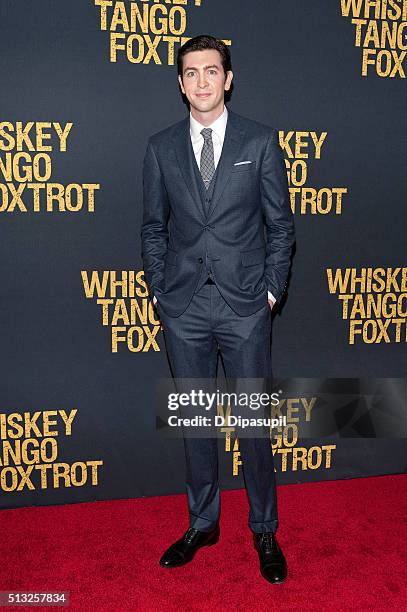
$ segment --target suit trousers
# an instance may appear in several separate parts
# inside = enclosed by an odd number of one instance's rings
[[[224,299],[215,284],[205,284],[195,293],[187,309],[179,317],[171,317],[156,303],[162,325],[167,353],[174,379],[200,378],[216,380],[218,350],[221,355],[227,379],[247,378],[256,379],[271,379],[271,352],[270,348],[271,310],[265,294],[265,306],[253,314],[245,317],[237,315]],[[210,531],[215,528],[220,516],[220,496],[218,470],[218,441],[216,437],[204,437],[194,438],[184,436],[186,464],[186,481],[190,526],[202,531]],[[249,503],[249,528],[256,533],[269,531],[276,532],[278,525],[276,482],[270,437],[239,437],[239,445],[241,454],[244,480]]]

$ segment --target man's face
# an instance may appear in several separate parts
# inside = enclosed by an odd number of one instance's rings
[[[202,113],[210,112],[218,108],[223,108],[224,98],[224,91],[229,90],[233,76],[232,71],[228,71],[227,76],[225,81],[225,74],[221,62],[221,55],[216,49],[206,49],[201,51],[192,51],[186,54],[183,58],[183,77],[178,77],[182,92],[186,95],[191,107]]]

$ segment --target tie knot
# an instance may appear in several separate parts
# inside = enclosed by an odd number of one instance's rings
[[[211,136],[212,130],[211,128],[203,128],[201,131],[201,133],[205,141],[210,140],[211,140]]]

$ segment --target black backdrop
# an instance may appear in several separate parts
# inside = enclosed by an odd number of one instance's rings
[[[1,507],[163,494],[183,491],[183,444],[178,440],[165,440],[156,435],[154,393],[156,378],[169,376],[161,329],[151,321],[147,325],[161,351],[145,343],[150,334],[136,322],[142,350],[130,350],[124,341],[112,352],[112,325],[102,325],[102,304],[85,292],[91,273],[142,271],[140,240],[142,205],[141,170],[147,139],[151,134],[183,118],[187,112],[177,87],[176,67],[168,59],[168,44],[162,40],[157,45],[161,63],[129,61],[124,51],[117,52],[117,61],[110,61],[110,25],[114,7],[105,3],[107,30],[101,29],[101,7],[87,0],[59,3],[48,0],[3,0],[0,6],[1,145],[1,292],[0,331],[2,340],[0,406],[3,423],[9,414],[40,413],[31,432],[1,428]],[[394,333],[387,342],[367,343],[358,334],[353,345],[349,341],[349,320],[342,319],[342,304],[329,289],[327,269],[405,268],[405,235],[407,176],[405,169],[405,82],[401,67],[395,75],[380,76],[372,64],[363,76],[362,48],[355,45],[355,28],[340,1],[205,0],[177,6],[185,12],[185,37],[207,32],[231,42],[235,89],[229,105],[235,111],[279,129],[282,138],[292,131],[291,146],[297,138],[297,155],[307,165],[306,187],[324,191],[342,188],[342,208],[327,213],[295,210],[297,244],[287,302],[273,322],[273,372],[282,377],[404,377],[406,372],[405,317],[399,342]],[[280,483],[401,472],[406,468],[406,440],[336,439],[330,467],[282,470],[277,460],[278,479]],[[52,175],[45,180],[25,177],[24,210],[8,195],[24,181],[6,175],[7,152],[13,159],[19,148],[6,134],[14,135],[18,123],[35,122],[30,132],[33,151],[24,139],[21,148],[31,159],[48,144]],[[44,438],[54,438],[56,454],[45,469],[47,452],[36,465],[27,455],[6,459],[5,450],[30,439],[31,449]],[[71,208],[46,210],[46,182],[72,186]],[[241,473],[234,476],[232,452],[221,453],[224,487],[241,486]],[[63,152],[53,123],[72,124]],[[58,410],[77,410],[69,436]],[[326,131],[320,158],[316,160],[311,131],[319,137]],[[39,211],[34,210],[32,183],[41,183]],[[43,417],[55,420],[53,435],[43,429]],[[157,4],[151,2],[117,3],[127,9]],[[149,306],[140,277],[138,304]],[[66,479],[53,481],[51,470],[68,470]],[[51,134],[50,140],[35,141],[35,128]],[[94,212],[88,210],[89,184],[94,186]],[[319,440],[303,444],[320,447],[331,442]],[[30,470],[31,485],[24,484],[23,472]],[[80,190],[83,204],[74,206]],[[182,30],[178,11],[174,23]],[[176,3],[159,5],[169,11]],[[124,19],[120,5],[115,15]],[[405,15],[394,21],[399,28]],[[116,325],[128,328],[122,318]],[[286,146],[286,160],[293,162]]]

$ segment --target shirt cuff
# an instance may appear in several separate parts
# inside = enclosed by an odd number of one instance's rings
[[[276,299],[273,294],[269,291],[268,292],[268,299],[273,301],[273,306],[276,301]]]

